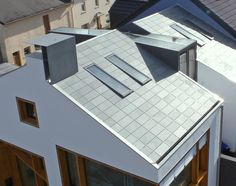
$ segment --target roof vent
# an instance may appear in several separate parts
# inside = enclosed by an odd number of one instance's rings
[[[77,58],[76,53],[75,39],[73,36],[58,34],[51,33],[46,35],[45,35],[30,41],[31,44],[37,45],[41,46],[43,58],[44,67],[46,80],[47,80],[52,84],[54,84],[78,72]]]

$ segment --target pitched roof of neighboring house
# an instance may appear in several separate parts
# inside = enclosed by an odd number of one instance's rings
[[[235,0],[211,0],[192,0],[192,2],[193,2],[201,8],[208,14],[212,17],[217,21],[226,29],[235,37],[236,37],[236,4]]]
[[[116,28],[128,22],[145,10],[152,5],[158,2],[157,0],[128,0],[130,1],[124,0],[116,0],[109,11],[110,15],[111,26],[112,28]]]
[[[37,14],[43,11],[45,11],[53,9],[53,8],[61,6],[69,2],[68,0],[64,1],[60,0],[11,0],[9,1],[0,1],[0,23],[2,24],[6,24],[16,20],[20,19]]]
[[[170,35],[173,36],[187,38],[181,34],[170,26],[176,24],[180,26],[189,32],[193,34],[202,41],[204,44],[201,48],[200,45],[197,49],[197,60],[214,70],[221,74],[225,77],[233,82],[236,82],[236,65],[235,61],[236,57],[236,43],[231,39],[216,30],[188,12],[184,9],[178,6],[175,6],[140,20],[134,22],[135,26],[143,29],[147,32]],[[193,24],[195,25],[189,23],[189,19]]]
[[[137,45],[133,39],[119,31],[115,30],[77,45],[77,54],[79,71],[75,74],[55,84],[54,87],[77,105],[84,108],[91,116],[104,126],[112,131],[115,136],[120,138],[128,145],[142,156],[149,162],[154,164],[158,163],[172,151],[176,145],[181,143],[186,136],[191,131],[195,131],[195,127],[204,118],[205,114],[215,107],[219,99],[192,80],[181,73],[174,70],[161,60],[143,47]],[[88,71],[89,67],[94,64],[130,89],[127,95],[123,97],[120,96],[113,90],[117,88],[122,90],[118,85],[110,88],[99,80]],[[113,53],[125,61],[131,67],[135,67],[138,71],[143,73],[149,80],[143,85],[105,58]],[[108,84],[113,85],[111,78],[103,77],[107,80]]]

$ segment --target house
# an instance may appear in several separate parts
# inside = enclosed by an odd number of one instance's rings
[[[74,0],[73,3],[73,7],[72,9],[73,13],[74,27],[87,29],[88,28],[99,28],[97,29],[105,28],[109,28],[110,26],[110,17],[108,12],[115,0]]]
[[[34,38],[49,32],[49,30],[58,28],[59,27],[98,28],[107,28],[110,24],[108,11],[114,0],[91,0],[81,1],[77,0],[73,1],[69,0],[15,0],[10,2],[4,1],[0,3],[0,63],[7,62],[21,66],[25,64],[25,56],[35,51],[40,49],[39,46],[35,46],[24,43],[27,39]]]
[[[194,3],[207,13],[207,14],[215,20],[230,33],[235,37],[236,37],[236,25],[235,21],[236,17],[236,5],[234,1],[230,1],[224,0],[219,1],[201,0],[192,0],[193,2]]]
[[[30,41],[31,44],[41,46],[42,50],[27,56],[27,65],[14,69],[7,66],[2,66],[2,74],[0,78],[1,94],[0,98],[1,106],[1,125],[0,136],[1,142],[0,163],[7,174],[1,174],[1,183],[15,183],[19,185],[27,182],[54,186],[65,185],[120,185],[149,186],[156,185],[165,186],[179,183],[186,184],[217,185],[219,162],[223,101],[193,80],[197,77],[197,63],[195,55],[197,44],[195,40],[155,34],[149,35],[123,32],[116,30],[111,31],[92,38],[75,45],[75,37],[68,35],[51,33]],[[183,51],[191,56],[187,62],[191,69],[191,73],[185,73]],[[14,160],[9,162],[9,156]],[[31,176],[25,177],[26,172]]]
[[[232,152],[235,152],[236,148],[236,140],[234,132],[235,126],[235,115],[233,111],[236,105],[234,96],[235,88],[235,70],[234,63],[236,56],[236,47],[234,38],[221,31],[210,22],[203,21],[200,14],[197,16],[192,15],[195,11],[191,10],[191,15],[187,10],[186,4],[184,8],[174,8],[170,7],[167,9],[162,11],[158,14],[154,14],[149,17],[143,19],[144,21],[137,21],[138,24],[129,24],[131,25],[141,32],[149,32],[170,35],[172,36],[192,38],[198,41],[199,45],[197,49],[198,73],[197,81],[204,86],[222,97],[225,101],[224,114],[223,137],[222,136],[223,141],[229,145]],[[179,12],[180,15],[173,16],[175,11]],[[131,28],[127,29],[127,25],[126,28],[127,33]],[[151,10],[154,11],[156,7]],[[183,14],[187,16],[182,16]]]
[[[38,49],[38,47],[33,46],[26,43],[25,44],[25,40],[37,37],[46,33],[51,29],[63,26],[73,26],[72,18],[71,3],[67,1],[53,0],[14,0],[10,2],[6,1],[1,1],[0,6],[0,63],[4,62],[8,62],[20,66],[25,64],[25,55],[26,55]]]

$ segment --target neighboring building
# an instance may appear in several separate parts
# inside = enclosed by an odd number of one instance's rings
[[[0,87],[4,87],[0,92],[1,112],[1,120],[0,137],[3,149],[0,153],[0,160],[7,162],[8,157],[13,157],[12,167],[20,167],[15,169],[8,166],[8,174],[1,178],[1,183],[13,182],[17,180],[33,183],[38,182],[54,186],[85,185],[147,186],[158,185],[163,186],[180,184],[185,185],[217,185],[218,180],[220,145],[221,140],[222,100],[201,86],[191,79],[197,77],[196,47],[197,42],[193,40],[155,34],[145,35],[140,35],[114,30],[76,45],[74,37],[66,35],[52,33],[31,41],[31,43],[42,47],[42,52],[36,52],[27,57],[27,65],[10,72],[12,67],[3,66],[2,71],[8,69],[6,74],[2,73],[0,80]],[[185,71],[185,61],[183,53],[188,54],[188,76],[178,70]],[[23,177],[27,171],[31,177]]]
[[[232,0],[233,1],[225,0],[218,1],[216,0],[215,1],[209,0],[192,0],[192,2],[193,2],[202,9],[210,16],[215,20],[230,33],[236,38],[236,2]]]
[[[236,109],[236,105],[234,92],[236,91],[236,69],[235,65],[236,53],[236,44],[234,40],[226,36],[191,14],[184,9],[179,7],[169,8],[168,9],[152,15],[140,21],[134,22],[135,28],[141,30],[145,30],[145,32],[149,32],[174,36],[179,37],[195,38],[200,43],[197,49],[198,71],[198,82],[219,95],[225,100],[224,107],[224,122],[222,133],[223,131],[223,141],[228,144],[233,152],[236,150],[235,122],[236,119],[234,111]],[[174,23],[178,26],[173,26]],[[128,33],[130,30],[126,30]]]
[[[58,0],[39,0],[41,1],[33,0],[11,0],[11,2],[7,1],[1,1],[0,6],[0,62],[7,62],[15,64],[19,66],[23,65],[25,62],[25,55],[35,51],[35,47],[24,42],[28,39],[37,37],[46,33],[51,29],[63,26],[73,26],[72,19],[71,4]]]
[[[85,0],[87,1],[76,0],[72,2],[69,0],[25,0],[27,1],[19,0],[14,0],[9,3],[8,1],[2,1],[0,4],[0,63],[8,61],[7,62],[21,66],[25,64],[25,55],[33,52],[39,48],[35,46],[25,43],[26,39],[34,38],[49,32],[49,30],[61,27],[96,28],[109,28],[110,20],[108,12],[114,0]]]
[[[105,28],[109,28],[110,26],[110,17],[108,12],[112,5],[114,1],[115,0],[74,0],[73,11],[74,28],[75,27],[88,29],[86,28],[99,28],[97,29]]]
[[[201,6],[195,4],[196,1],[199,1],[197,0],[162,0],[156,0],[154,1],[149,1],[144,4],[140,9],[136,9],[136,11],[133,11],[129,16],[129,18],[126,18],[120,17],[120,22],[122,22],[118,25],[116,25],[112,28],[115,28],[123,26],[126,24],[135,20],[138,20],[145,17],[173,6],[179,5],[190,12],[197,17],[203,21],[209,24],[216,29],[228,36],[233,38],[233,37],[225,26],[223,28],[222,26],[218,21],[211,16],[208,15],[210,11],[204,12]],[[128,6],[128,1],[122,1],[123,6]],[[112,8],[111,11],[111,25],[113,25],[113,21]],[[232,3],[232,1],[227,1],[227,4]],[[122,12],[121,11],[125,11],[120,9],[120,14]],[[223,1],[215,1],[220,3]],[[114,18],[117,15],[115,14]],[[116,4],[115,2],[114,7]]]
[[[110,14],[111,28],[116,28],[130,21],[140,14],[140,12],[144,11],[145,10],[149,7],[158,2],[156,1],[158,0],[128,0],[130,1],[124,0],[116,0],[109,11]]]

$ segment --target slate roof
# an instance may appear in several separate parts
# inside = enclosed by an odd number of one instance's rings
[[[114,135],[119,135],[126,142],[144,154],[149,161],[156,163],[166,155],[196,124],[217,102],[218,98],[181,73],[175,71],[163,62],[142,47],[138,47],[131,38],[120,32],[115,30],[77,45],[77,51],[79,72],[69,78],[65,79],[54,85],[62,93],[78,105],[83,105],[94,118],[98,118],[109,128],[114,131]],[[126,97],[122,98],[84,69],[84,68],[92,63],[96,63],[97,65],[134,91]],[[114,53],[131,65],[152,79],[151,81],[142,86],[135,81],[129,76],[108,61],[104,57],[112,53]]]
[[[187,30],[193,33],[200,38],[206,43],[204,46],[197,48],[197,60],[208,66],[222,75],[231,81],[236,82],[236,65],[235,61],[236,57],[236,43],[232,40],[226,36],[222,34],[185,10],[179,6],[175,6],[150,16],[134,22],[135,25],[142,28],[149,32],[168,35],[185,38],[185,37],[169,26],[174,23],[178,24]],[[208,39],[198,32],[188,26],[185,22],[187,18],[202,28],[210,33],[214,36],[213,40]]]
[[[236,1],[234,0],[192,0],[193,2],[205,10],[208,14],[214,18],[224,27],[230,31],[236,38]]]
[[[13,21],[24,18],[24,17],[31,16],[50,9],[53,8],[64,5],[64,4],[69,2],[69,0],[1,0],[0,3],[0,23],[2,24],[6,24]]]

